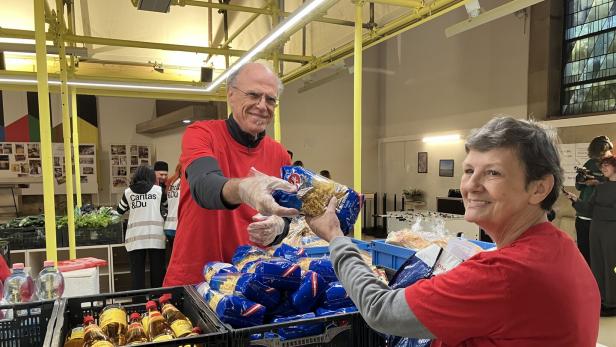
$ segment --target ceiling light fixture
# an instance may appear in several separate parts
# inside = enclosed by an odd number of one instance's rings
[[[469,19],[453,25],[445,29],[445,36],[448,38],[487,23],[516,12],[541,2],[544,0],[512,0],[500,6],[488,11],[482,13],[473,17],[471,13],[477,13],[472,10],[468,14],[472,16]]]
[[[212,91],[228,78],[229,75],[236,71],[242,66],[249,62],[258,54],[273,45],[276,41],[284,39],[295,32],[291,29],[295,26],[299,26],[303,21],[307,21],[318,14],[316,10],[320,8],[327,9],[326,5],[332,6],[337,2],[334,0],[314,0],[305,3],[301,6],[288,18],[273,29],[272,32],[259,41],[255,46],[219,76],[210,84],[205,88],[208,92]]]
[[[422,141],[425,143],[439,143],[456,142],[460,140],[461,136],[458,134],[454,134],[452,135],[432,136],[428,136],[423,138]]]

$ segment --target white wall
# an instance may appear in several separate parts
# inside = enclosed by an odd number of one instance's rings
[[[117,97],[98,97],[98,111],[99,139],[101,147],[98,152],[99,188],[98,200],[94,203],[105,204],[117,204],[119,197],[115,194],[110,194],[110,154],[109,156],[110,145],[115,143],[122,144],[139,144],[154,145],[154,139],[150,137],[142,135],[136,133],[136,124],[142,122],[152,119],[155,114],[155,100],[151,99],[121,98]]]
[[[172,129],[164,132],[157,133],[152,136],[156,155],[156,160],[168,162],[169,166],[169,174],[172,175],[172,173],[175,169],[176,164],[178,163],[181,152],[181,141],[186,127]]]

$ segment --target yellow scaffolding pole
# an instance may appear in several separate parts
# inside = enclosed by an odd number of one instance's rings
[[[417,8],[423,6],[423,1],[419,0],[369,0],[369,2],[387,5],[399,6],[404,7]]]
[[[61,90],[62,116],[63,142],[64,154],[66,197],[69,244],[69,259],[76,259],[75,226],[75,219],[73,195],[73,180],[72,167],[71,144],[71,125],[69,115],[69,98],[68,75],[67,70],[68,66],[66,57],[65,44],[62,38],[64,29],[60,25],[64,15],[63,0],[56,0],[58,27],[58,37],[57,44],[59,49],[60,71]]]
[[[280,114],[280,105],[274,109],[274,139],[280,143],[281,143],[281,137]],[[272,27],[276,27],[279,23],[279,8],[276,0],[271,0],[272,14]],[[280,74],[280,68],[279,53],[280,53],[278,48],[273,50],[272,58],[274,72],[278,77]]]
[[[82,203],[81,182],[80,178],[79,153],[79,140],[78,121],[77,98],[77,93],[74,88],[70,88],[71,107],[72,125],[72,138],[73,142],[74,164],[74,168],[76,195],[76,205],[78,208],[82,208]]]
[[[45,20],[45,0],[34,0],[35,34],[37,67],[39,120],[41,147],[41,153],[44,196],[44,210],[46,245],[46,253],[47,259],[57,262],[57,255],[54,190],[52,153],[48,81],[47,72]]]
[[[354,164],[354,189],[361,194],[362,190],[362,100],[362,44],[363,0],[357,0],[355,4],[354,59],[354,120],[353,124],[354,150],[353,160]],[[362,219],[358,218],[354,227],[354,238],[361,240],[362,234]]]

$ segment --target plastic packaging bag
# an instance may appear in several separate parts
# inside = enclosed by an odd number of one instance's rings
[[[289,290],[294,291],[299,287],[301,280],[301,270],[300,266],[283,258],[273,258],[261,260],[255,265],[254,270],[255,279],[260,282],[268,286],[283,290]]]
[[[230,295],[242,296],[248,299],[261,304],[269,308],[275,308],[280,302],[280,292],[274,288],[265,285],[256,280],[253,274],[243,273],[220,273],[212,277],[210,284],[211,289],[216,290],[223,294]]]
[[[317,273],[328,283],[339,281],[334,271],[333,266],[329,257],[315,258],[311,258],[307,257],[301,259],[297,262],[303,271],[313,271]]]
[[[295,193],[290,193],[279,190],[273,191],[273,196],[277,203],[284,207],[295,208],[299,210],[304,216],[313,217],[323,215],[330,200],[335,195],[337,199],[336,214],[340,222],[341,230],[346,234],[352,229],[359,214],[361,207],[361,199],[359,194],[353,190],[343,185],[326,178],[302,167],[296,166],[284,166],[281,168],[282,174],[282,179],[286,180],[296,185],[299,190]]]
[[[346,307],[334,310],[330,310],[325,308],[317,308],[315,312],[317,317],[332,315],[338,314],[349,313],[358,312],[358,309],[354,306],[350,306],[352,307]]]
[[[285,243],[283,243],[274,251],[273,256],[278,257],[284,258],[292,262],[297,262],[301,258],[306,257],[306,253],[305,249],[291,246]]]
[[[260,260],[269,258],[270,256],[263,250],[259,248],[252,246],[246,245],[242,245],[237,248],[232,258],[232,262],[239,271],[246,272],[247,267]]]
[[[233,273],[238,272],[238,269],[234,266],[232,264],[220,262],[209,262],[205,264],[202,272],[206,282],[210,282],[212,277],[217,274],[222,273]]]
[[[293,306],[298,313],[306,313],[311,311],[321,298],[326,286],[325,280],[318,274],[312,271],[306,271],[304,274],[299,288],[291,294],[290,299]]]
[[[215,312],[222,322],[227,323],[236,328],[249,327],[263,324],[263,319],[267,309],[262,305],[238,296],[229,295],[225,295],[219,292],[210,289],[206,294],[204,299],[210,308]]]
[[[343,287],[340,282],[332,282],[326,290],[323,298],[322,307],[329,310],[334,310],[346,307],[354,306],[354,304]]]
[[[278,329],[278,333],[283,341],[284,340],[297,339],[297,338],[315,335],[322,334],[324,330],[324,326],[323,323],[312,323],[310,324],[304,324],[294,325]],[[316,317],[314,313],[307,313],[303,314],[294,316],[277,318],[273,320],[273,323],[277,323],[284,322],[306,319],[314,318]]]

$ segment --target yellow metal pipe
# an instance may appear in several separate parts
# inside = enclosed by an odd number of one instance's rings
[[[39,121],[41,144],[41,152],[44,198],[44,211],[46,243],[46,255],[47,259],[57,262],[57,255],[54,190],[53,175],[53,171],[50,117],[46,53],[45,17],[44,12],[45,0],[34,0],[35,38],[36,46],[37,66]]]
[[[274,139],[280,143],[281,143],[281,137],[280,114],[280,105],[274,109]],[[277,0],[271,0],[272,14],[272,27],[276,27],[279,23],[279,14],[280,10],[278,6]],[[280,75],[280,65],[279,56],[280,50],[277,48],[273,50],[272,60],[274,73],[278,76]]]
[[[353,144],[354,190],[361,194],[362,190],[362,53],[362,42],[363,4],[363,0],[355,2],[355,18],[354,41],[354,99]],[[354,227],[354,238],[361,240],[362,234],[362,219],[358,218]]]
[[[65,48],[65,44],[62,38],[63,29],[59,29],[57,44],[59,50],[60,70],[62,119],[63,139],[65,174],[66,179],[65,184],[66,188],[67,214],[67,221],[69,241],[69,259],[76,259],[75,226],[75,219],[73,195],[73,179],[72,166],[71,143],[71,125],[69,115],[69,106],[68,67]],[[63,0],[56,0],[57,14],[58,21],[63,20]]]
[[[413,28],[458,8],[463,6],[469,0],[436,0],[426,6],[402,16],[367,34],[363,35],[363,49],[369,48],[379,43]],[[342,45],[319,57],[315,58],[313,62],[302,66],[290,72],[282,77],[283,82],[288,83],[310,73],[332,64],[353,54],[354,45],[353,41]]]
[[[88,36],[70,34],[66,34],[63,39],[67,42],[100,45],[138,48],[174,51],[178,51],[216,55],[242,56],[248,51],[223,48],[218,48],[195,46],[171,44],[152,42],[139,41],[116,39]],[[34,39],[34,32],[27,30],[10,29],[0,28],[0,37],[30,39]],[[313,61],[315,57],[289,54],[281,54],[280,59],[284,61],[299,63],[304,63]],[[257,54],[257,58],[267,59],[271,59],[271,54],[265,53]],[[47,40],[53,40],[53,34],[47,33]]]
[[[415,0],[368,0],[369,2],[387,5],[390,5],[403,7],[418,8],[422,6],[423,6],[423,1]]]
[[[76,206],[81,209],[82,206],[82,200],[80,172],[79,157],[79,142],[78,119],[77,98],[77,94],[74,88],[70,88],[69,91],[70,92],[72,120],[72,133],[74,160],[75,187],[76,197]]]
[[[322,23],[339,25],[346,26],[354,26],[354,21],[350,21],[341,19],[325,17],[319,17],[312,19],[312,22],[318,22]],[[282,13],[286,18],[294,13],[288,12],[284,12]]]
[[[173,3],[174,5],[183,6],[194,6],[199,7],[214,8],[222,10],[235,11],[253,13],[264,14],[268,15],[272,13],[268,9],[242,6],[226,4],[207,2],[192,0],[178,0]]]

